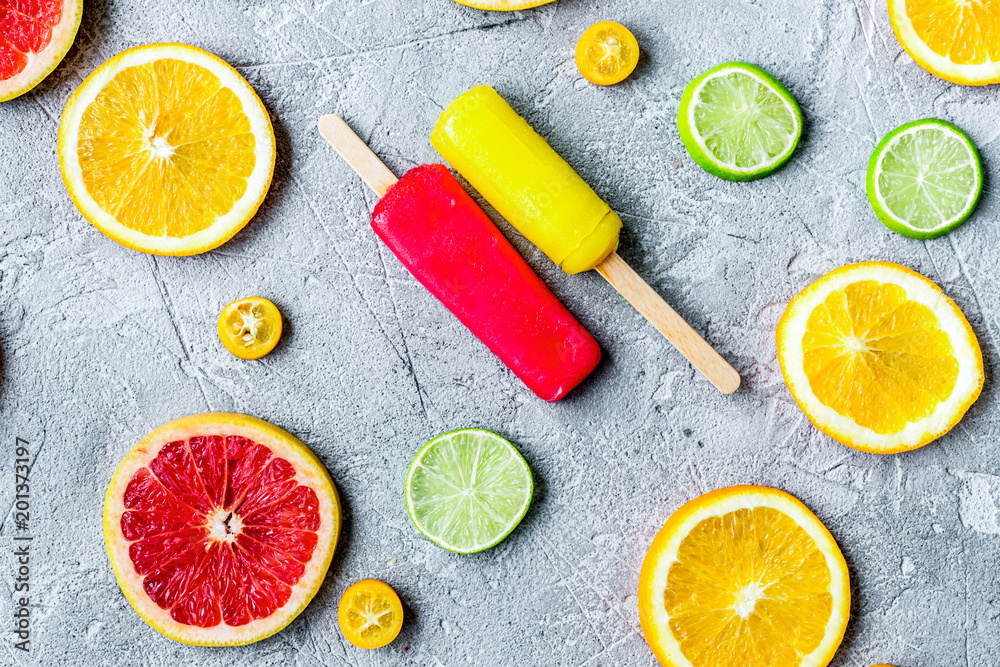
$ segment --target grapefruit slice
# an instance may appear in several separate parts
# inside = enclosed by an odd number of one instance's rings
[[[82,0],[0,0],[0,102],[17,97],[29,91],[54,70],[64,57],[73,43],[80,24],[82,12]]]
[[[317,593],[331,561],[341,527],[341,506],[336,489],[322,462],[299,440],[280,428],[250,416],[226,413],[207,413],[173,420],[152,431],[126,456],[111,479],[105,502],[104,532],[111,565],[124,594],[142,618],[167,637],[187,644],[205,646],[243,645],[264,639],[288,625]]]

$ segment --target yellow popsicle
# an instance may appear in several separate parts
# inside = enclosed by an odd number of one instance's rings
[[[431,144],[506,219],[569,275],[592,269],[617,248],[621,222],[618,216],[550,145],[492,88],[480,84],[455,99],[441,115],[431,134]]]

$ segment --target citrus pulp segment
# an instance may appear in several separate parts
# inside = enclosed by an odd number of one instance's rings
[[[901,45],[916,62],[932,74],[954,83],[969,85],[983,85],[1000,82],[1000,4],[995,0],[985,0],[970,2],[963,0],[888,0],[888,11],[893,28]]]
[[[0,0],[0,102],[15,98],[29,91],[55,69],[72,46],[81,21],[83,0]]]
[[[380,648],[389,644],[397,637],[401,629],[403,620],[403,609],[400,599],[392,587],[381,581],[373,579],[367,579],[356,583],[347,589],[341,599],[338,609],[338,622],[342,632],[351,643],[359,648],[372,649]]]
[[[584,32],[577,44],[575,55],[576,64],[582,76],[592,83],[604,86],[618,83],[628,77],[634,70],[638,62],[639,50],[636,38],[625,26],[613,21],[602,21],[591,26]]]
[[[511,533],[527,513],[533,495],[533,480],[529,466],[513,445],[495,433],[479,429],[464,429],[440,435],[424,445],[411,463],[406,479],[405,492],[407,507],[411,520],[423,535],[443,548],[459,553],[475,553],[496,546]]]
[[[878,145],[870,158],[866,180],[868,198],[877,216],[889,228],[908,237],[922,239],[940,236],[963,224],[976,208],[982,190],[983,172],[979,153],[971,139],[955,125],[936,119],[925,119],[905,124],[890,132]]]
[[[761,68],[742,62],[730,62],[714,67],[691,81],[683,93],[678,112],[678,126],[683,143],[694,160],[707,171],[721,178],[737,181],[753,180],[771,174],[787,162],[798,144],[802,129],[802,114],[792,94],[776,79]]]
[[[976,336],[959,308],[932,281],[898,264],[871,262],[845,266],[823,276],[792,299],[780,321],[776,333],[778,358],[785,381],[794,399],[817,428],[844,445],[873,453],[892,453],[921,447],[951,430],[981,393],[984,377],[982,356]]]
[[[250,360],[258,359],[270,353],[275,347],[280,339],[282,328],[282,317],[280,312],[272,302],[261,297],[249,297],[229,303],[221,312],[217,324],[217,328],[220,339],[226,349],[238,358]]]
[[[333,555],[341,525],[341,507],[337,491],[322,463],[301,441],[280,428],[250,416],[225,413],[209,413],[172,420],[151,432],[125,457],[111,479],[105,501],[104,532],[111,564],[122,591],[140,616],[156,630],[179,642],[205,646],[240,645],[254,642],[280,631],[303,610],[321,586]]]
[[[662,665],[672,667],[717,667],[725,664],[746,667],[823,667],[830,662],[842,640],[850,613],[849,575],[844,558],[832,536],[815,515],[799,501],[783,491],[759,486],[735,486],[702,495],[677,510],[660,530],[648,550],[641,569],[639,585],[640,622],[647,642]]]
[[[111,239],[135,250],[162,255],[192,255],[217,247],[237,233],[257,211],[270,185],[275,161],[275,141],[269,117],[256,93],[239,73],[221,59],[196,47],[180,44],[155,44],[131,48],[107,61],[82,83],[68,102],[62,116],[59,134],[59,158],[64,181],[81,214]]]

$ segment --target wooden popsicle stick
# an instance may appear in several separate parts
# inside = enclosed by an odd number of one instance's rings
[[[596,269],[605,279],[651,323],[715,386],[725,394],[733,393],[740,385],[740,376],[716,351],[613,251]],[[319,118],[319,132],[338,152],[376,194],[382,197],[398,179],[339,116],[331,114]]]
[[[736,370],[727,362],[623,260],[613,252],[596,267],[597,271],[663,335],[718,389],[725,394],[730,394],[739,387],[741,379]]]
[[[343,120],[335,114],[321,116],[318,123],[319,132],[335,149],[376,194],[383,197],[391,186],[398,180],[395,176]]]

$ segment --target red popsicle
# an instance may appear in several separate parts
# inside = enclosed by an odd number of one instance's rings
[[[431,163],[413,168],[391,187],[373,211],[372,228],[414,276],[517,375],[535,394],[548,401],[558,401],[579,384],[598,364],[601,354],[598,344],[557,299],[444,166]]]

